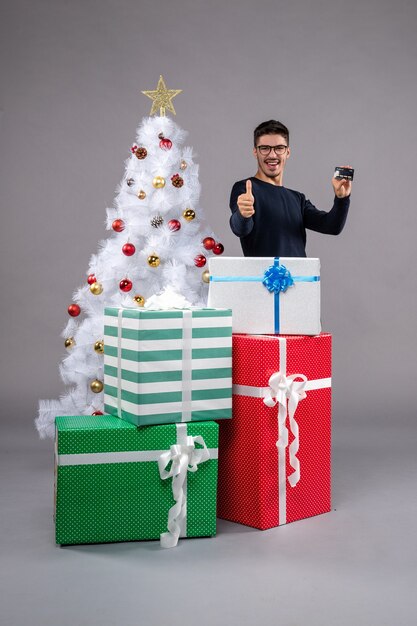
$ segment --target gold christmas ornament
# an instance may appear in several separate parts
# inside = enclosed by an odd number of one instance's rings
[[[202,278],[203,282],[208,283],[210,282],[210,276],[208,268],[207,270],[203,271],[202,276]]]
[[[75,345],[75,341],[73,337],[69,337],[65,339],[65,348],[69,349],[73,347]]]
[[[99,295],[103,292],[103,288],[101,284],[97,282],[95,282],[90,286],[90,290],[93,295]]]
[[[165,179],[161,176],[155,176],[153,179],[152,183],[153,187],[159,189],[159,188],[163,188],[165,185]]]
[[[150,266],[156,268],[154,267],[158,267],[160,264],[160,259],[158,255],[154,254],[153,255],[149,255],[147,261]]]
[[[145,299],[143,296],[139,295],[135,295],[133,299],[139,307],[143,307],[145,303]]]
[[[140,200],[144,200],[146,198],[146,194],[144,190],[140,190],[137,195],[137,196]]]
[[[95,342],[94,347],[94,351],[99,354],[103,354],[104,352],[104,342],[103,340],[99,340]]]
[[[168,90],[162,75],[160,75],[159,81],[156,90],[150,91],[142,91],[143,94],[150,98],[153,102],[150,114],[151,116],[156,114],[159,108],[159,116],[166,116],[166,109],[176,115],[174,107],[172,103],[172,99],[183,91],[181,90]]]
[[[191,221],[194,219],[195,219],[196,214],[194,210],[189,208],[188,208],[184,210],[182,214],[185,220],[190,221]]]
[[[180,164],[180,168],[181,170],[185,170],[187,167],[187,162],[184,160],[182,160]]]
[[[90,383],[90,387],[93,392],[96,393],[100,393],[103,389],[104,386],[102,381],[95,379]]]

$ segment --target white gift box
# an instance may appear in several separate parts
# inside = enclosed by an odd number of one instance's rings
[[[209,270],[210,276],[208,306],[216,308],[231,308],[233,312],[233,332],[255,334],[286,334],[315,335],[321,333],[320,312],[320,260],[316,258],[278,257],[219,257],[209,259]]]

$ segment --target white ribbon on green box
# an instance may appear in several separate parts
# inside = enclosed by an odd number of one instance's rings
[[[161,534],[160,541],[161,547],[168,548],[177,546],[179,537],[187,537],[187,471],[196,472],[200,464],[210,459],[218,459],[218,448],[207,448],[202,436],[187,436],[187,424],[177,423],[176,428],[177,441],[167,450],[154,450],[61,454],[56,453],[56,466],[68,466],[141,462],[158,462],[159,473],[162,480],[172,477],[172,490],[175,503],[169,510],[167,524],[168,531]],[[196,444],[202,445],[197,449]],[[166,469],[171,464],[170,469]]]
[[[187,471],[196,472],[199,464],[208,460],[211,456],[202,436],[188,437],[185,424],[177,424],[177,443],[171,446],[170,450],[160,455],[158,463],[161,479],[167,479],[172,477],[172,490],[175,503],[168,512],[168,531],[162,534],[160,539],[162,547],[169,548],[177,546],[179,536],[186,536],[187,496]],[[196,443],[200,444],[203,448],[195,448]]]
[[[241,385],[233,385],[233,394],[261,398],[266,406],[272,407],[278,404],[278,440],[276,444],[278,451],[278,470],[279,482],[278,487],[279,509],[279,525],[286,524],[286,485],[287,479],[291,487],[295,487],[301,478],[301,469],[299,460],[297,456],[300,438],[298,423],[295,419],[295,414],[299,402],[307,397],[306,392],[331,387],[331,378],[308,380],[304,374],[293,374],[287,377],[287,341],[285,337],[277,337],[279,344],[279,356],[280,370],[272,374],[268,381],[269,387],[261,387]],[[287,427],[287,416],[289,420],[290,430],[294,438],[289,448],[289,459],[293,471],[288,477],[286,473],[286,451],[289,440],[289,431]]]

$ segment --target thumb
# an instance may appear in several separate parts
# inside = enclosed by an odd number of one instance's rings
[[[246,182],[246,192],[248,195],[252,195],[252,184],[251,180],[248,179]]]

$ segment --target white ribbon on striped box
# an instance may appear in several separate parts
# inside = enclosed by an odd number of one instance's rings
[[[182,392],[182,422],[186,422],[191,421],[191,408],[192,388],[191,384],[192,358],[191,344],[192,336],[192,311],[188,309],[183,309],[182,314],[183,342],[182,347],[182,384],[181,388]],[[117,386],[117,401],[118,415],[121,415],[122,407],[121,394],[122,396],[122,361],[121,357],[122,353],[122,329],[123,309],[120,309],[118,313],[117,358],[117,369],[118,373]]]
[[[55,446],[55,466],[67,466],[157,461],[160,475],[163,480],[172,477],[172,490],[175,503],[169,510],[167,525],[168,531],[160,536],[161,547],[168,548],[177,546],[179,537],[187,537],[187,475],[188,471],[194,472],[198,470],[198,465],[210,459],[218,459],[218,448],[207,448],[202,436],[187,436],[187,424],[176,423],[177,442],[167,450],[149,450],[64,454],[57,454],[57,436]],[[201,445],[201,448],[196,448],[196,443]],[[166,469],[171,462],[170,470]]]
[[[279,344],[279,356],[280,370],[271,375],[268,387],[261,387],[241,385],[233,385],[233,394],[263,399],[264,404],[270,408],[278,404],[278,440],[276,444],[278,451],[278,475],[279,525],[286,524],[286,480],[294,488],[301,478],[300,462],[297,456],[300,438],[298,424],[295,419],[295,414],[299,401],[307,397],[306,392],[331,387],[331,378],[308,380],[304,374],[293,374],[287,377],[287,341],[285,337],[277,337]],[[294,438],[289,448],[289,458],[290,464],[294,471],[288,477],[286,473],[286,451],[289,440],[289,431],[287,427],[287,415],[289,419],[290,430]]]

